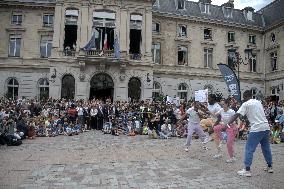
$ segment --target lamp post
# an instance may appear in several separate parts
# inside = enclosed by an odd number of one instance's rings
[[[253,56],[252,55],[252,49],[247,46],[247,47],[244,51],[245,55],[245,59],[243,59],[238,51],[236,51],[236,49],[231,46],[231,47],[228,51],[229,59],[230,57],[231,61],[230,63],[229,61],[229,66],[234,69],[237,68],[238,81],[240,85],[240,65],[248,65],[250,62]],[[231,63],[231,66],[230,64]]]

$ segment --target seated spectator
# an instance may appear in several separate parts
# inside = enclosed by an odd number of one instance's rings
[[[163,125],[161,127],[160,138],[163,139],[169,139],[170,137],[171,135],[172,137],[172,130],[171,132],[172,127],[170,123],[169,125],[170,120],[168,118]]]
[[[271,133],[271,143],[274,144],[279,144],[281,142],[280,135],[281,130],[280,127],[281,127],[279,121],[277,120],[276,119],[275,124],[272,128]]]

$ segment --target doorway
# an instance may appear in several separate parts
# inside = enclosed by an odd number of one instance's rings
[[[107,100],[105,99],[109,99],[113,100],[114,84],[112,78],[108,74],[104,73],[100,73],[93,76],[90,82],[90,99],[99,99],[105,101]]]
[[[141,98],[141,82],[138,78],[134,77],[133,77],[129,80],[128,87],[128,96],[131,100],[132,101],[139,101]]]

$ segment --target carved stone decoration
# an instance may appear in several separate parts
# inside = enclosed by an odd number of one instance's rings
[[[86,76],[85,73],[80,73],[79,76],[79,78],[81,82],[85,80]]]
[[[80,61],[79,64],[80,67],[80,71],[84,71],[85,69],[85,62],[84,61]]]
[[[121,81],[124,81],[126,77],[125,75],[120,75],[119,78]]]

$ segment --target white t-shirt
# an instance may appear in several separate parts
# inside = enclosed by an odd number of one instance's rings
[[[186,112],[188,115],[189,116],[188,121],[191,123],[197,124],[200,123],[200,119],[198,113],[194,110],[193,106],[192,108],[189,108]]]
[[[251,99],[246,102],[242,104],[242,105],[237,112],[238,113],[244,116],[248,116],[247,117],[250,123],[251,129],[250,127],[250,132],[258,132],[263,131],[270,130],[268,122],[265,115],[263,107],[260,101],[253,99]]]
[[[217,114],[221,115],[221,120],[222,124],[227,125],[227,124],[232,116],[235,114],[235,111],[231,109],[229,109],[225,112],[223,108],[222,108],[215,114],[219,115]]]
[[[217,119],[216,114],[221,108],[221,106],[217,103],[212,104],[214,105],[209,105],[208,103],[208,107],[207,107],[209,111],[212,115],[213,120],[214,119]]]

